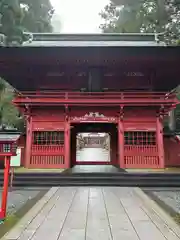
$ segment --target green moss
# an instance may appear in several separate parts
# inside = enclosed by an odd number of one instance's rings
[[[14,214],[12,215],[8,215],[6,218],[5,222],[13,223],[14,222],[19,220],[19,218]]]
[[[180,214],[177,214],[173,217],[175,221],[179,224],[180,224]]]
[[[19,221],[19,217],[15,215],[8,215],[4,221],[2,221],[2,224],[0,226],[0,237],[1,237],[7,232]]]

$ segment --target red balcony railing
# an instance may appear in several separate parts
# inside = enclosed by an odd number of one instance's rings
[[[107,104],[132,104],[132,103],[141,105],[149,103],[150,104],[177,104],[178,102],[175,94],[170,94],[162,92],[76,92],[46,91],[40,92],[23,92],[17,96],[14,102],[17,104],[25,103],[34,104],[38,104],[42,103],[46,104],[51,103],[58,104],[73,104],[71,105],[80,104]]]

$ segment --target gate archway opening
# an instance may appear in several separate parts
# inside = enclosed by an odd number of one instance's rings
[[[82,164],[90,162],[102,162],[107,164],[110,163],[111,160],[110,155],[110,134],[108,133],[103,133],[87,132],[85,133],[78,133],[76,136],[76,163],[78,164]]]
[[[117,128],[116,124],[108,123],[80,123],[76,124],[72,124],[71,127],[71,166],[78,165],[118,165],[118,153],[117,155],[118,148],[117,143],[118,135]]]

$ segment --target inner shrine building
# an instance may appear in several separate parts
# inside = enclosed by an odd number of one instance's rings
[[[23,165],[28,168],[69,168],[77,164],[85,164],[76,160],[76,138],[79,133],[107,133],[110,137],[110,159],[109,163],[98,162],[93,159],[87,164],[108,164],[115,165],[121,168],[165,168],[169,163],[168,150],[169,140],[164,141],[163,120],[178,103],[174,90],[180,82],[180,48],[161,44],[153,34],[76,34],[32,34],[33,38],[21,46],[0,47],[0,75],[13,86],[16,92],[14,103],[24,115],[26,120],[26,141]],[[180,158],[175,162],[180,165]]]

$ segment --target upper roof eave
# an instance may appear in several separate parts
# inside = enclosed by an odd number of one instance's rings
[[[32,33],[24,32],[25,35],[31,35],[35,41],[46,40],[53,40],[57,41],[64,40],[69,40],[76,41],[74,40],[81,41],[83,40],[88,41],[86,40],[93,41],[97,41],[106,40],[111,41],[109,40],[116,41],[114,40],[121,41],[129,41],[127,40],[136,41],[155,41],[155,39],[159,38],[157,37],[162,35],[163,34],[145,33],[100,33],[92,34],[94,33],[79,34],[59,33]]]
[[[51,46],[70,47],[76,47],[99,46],[97,47],[106,46],[118,46],[116,47],[123,46],[156,46],[160,45],[162,46],[164,44],[159,44],[157,35],[152,33],[144,34],[138,33],[122,34],[116,33],[110,34],[112,33],[90,34],[66,34],[46,33],[25,33],[25,34],[30,36],[29,40],[22,45],[31,47],[38,46],[47,47],[45,46],[53,47]]]
[[[22,45],[25,47],[121,47],[125,46],[130,47],[132,46],[136,47],[145,47],[143,46],[149,47],[156,46],[156,47],[160,46],[164,46],[164,44],[157,44],[156,42],[136,41],[135,42],[131,41],[90,41],[33,41],[31,42],[26,42]]]

